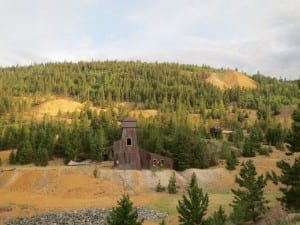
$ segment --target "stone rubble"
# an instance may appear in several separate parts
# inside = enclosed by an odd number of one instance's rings
[[[31,217],[22,217],[10,220],[3,223],[6,225],[41,225],[45,224],[50,225],[105,225],[106,217],[111,213],[112,209],[85,209],[83,210],[63,212],[53,212],[39,215]],[[144,207],[136,207],[138,211],[139,218],[147,220],[161,220],[167,216],[167,213],[161,212]]]

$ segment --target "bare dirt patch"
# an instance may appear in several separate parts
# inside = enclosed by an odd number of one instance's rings
[[[1,201],[0,206],[0,222],[8,218],[19,216],[32,215],[50,211],[62,211],[74,209],[93,208],[103,208],[115,206],[117,201],[124,192],[129,193],[135,205],[142,206],[148,206],[155,209],[168,212],[170,215],[167,219],[168,224],[178,224],[176,209],[177,202],[185,192],[185,188],[193,171],[197,174],[199,186],[209,193],[210,202],[209,213],[213,212],[220,204],[223,205],[226,211],[230,211],[229,203],[232,201],[231,188],[236,186],[234,182],[234,176],[238,174],[239,170],[232,171],[228,171],[222,166],[204,170],[196,169],[191,169],[181,172],[175,172],[176,178],[180,188],[179,193],[175,195],[170,195],[166,193],[156,193],[155,188],[159,180],[163,186],[167,186],[169,178],[174,171],[168,170],[155,171],[149,170],[115,170],[98,167],[98,178],[93,177],[94,164],[89,166],[68,167],[66,166],[48,166],[43,168],[31,166],[16,166],[15,171],[8,171],[0,173],[0,197]],[[283,152],[275,151],[269,157],[265,156],[258,156],[251,159],[255,162],[259,174],[272,170],[279,172],[276,166],[276,162],[282,159],[292,162],[299,155],[287,156]],[[266,189],[267,193],[267,197],[271,200],[272,204],[276,203],[276,197],[280,194],[277,187],[270,183]],[[147,221],[145,224],[151,225],[158,224],[160,221]],[[6,169],[11,168],[10,166],[2,166],[1,169]],[[240,158],[241,161],[249,160],[245,158]],[[4,153],[0,152],[2,156]]]
[[[291,128],[292,122],[293,122],[292,117],[293,112],[297,109],[297,105],[286,105],[288,106],[283,106],[280,111],[280,114],[275,116],[275,119],[276,121],[281,123],[283,127],[287,129]]]
[[[220,88],[221,89],[226,89],[236,87],[240,87],[244,88],[253,89],[257,88],[257,83],[253,80],[247,76],[239,72],[231,70],[229,70],[219,73],[213,73],[205,80],[208,82]]]
[[[44,116],[46,114],[50,116],[56,116],[60,113],[62,114],[71,113],[76,111],[80,111],[83,109],[84,105],[84,104],[74,101],[70,99],[56,99],[52,100],[49,100],[44,102],[37,106],[33,108],[33,114],[37,117],[39,118]]]

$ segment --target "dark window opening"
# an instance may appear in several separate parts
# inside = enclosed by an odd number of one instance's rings
[[[132,145],[132,141],[131,138],[127,138],[127,145]]]
[[[160,166],[163,167],[164,165],[164,159],[160,159]]]
[[[157,161],[156,159],[152,159],[152,166],[155,167],[156,167]]]

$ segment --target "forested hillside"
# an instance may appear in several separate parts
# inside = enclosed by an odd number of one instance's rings
[[[216,164],[219,158],[226,159],[230,151],[244,155],[267,154],[266,149],[261,148],[261,143],[274,145],[282,149],[284,141],[289,137],[289,127],[277,122],[274,116],[279,114],[283,105],[290,105],[299,103],[300,93],[297,82],[280,80],[257,74],[249,77],[257,88],[244,88],[240,86],[234,86],[223,90],[207,81],[213,74],[220,79],[230,73],[230,70],[215,69],[205,65],[201,66],[164,63],[124,62],[108,61],[104,62],[52,63],[20,67],[0,68],[0,149],[19,149],[11,154],[11,162],[24,164],[33,162],[37,165],[46,165],[49,159],[55,156],[63,156],[65,160],[90,158],[101,161],[106,148],[119,138],[121,132],[118,122],[129,115],[129,109],[119,103],[132,103],[132,109],[154,109],[158,111],[157,117],[143,118],[138,118],[140,143],[144,149],[173,157],[175,164],[175,168],[180,170],[190,167],[205,168]],[[73,99],[86,105],[82,111],[63,114],[58,114],[55,118],[47,115],[41,120],[37,120],[28,114],[33,108],[53,97]],[[214,142],[215,138],[222,139],[222,132],[211,133],[209,129],[215,126],[231,130],[228,141]],[[92,106],[103,110],[93,110],[88,106]],[[250,118],[254,111],[254,118]]]

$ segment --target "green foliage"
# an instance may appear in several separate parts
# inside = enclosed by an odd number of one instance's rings
[[[178,188],[176,182],[175,172],[173,172],[172,175],[169,180],[168,187],[168,193],[172,194],[176,194],[178,192]]]
[[[268,128],[265,136],[267,143],[272,145],[279,149],[283,149],[283,145],[285,138],[285,133],[280,123],[275,126],[271,127]]]
[[[279,182],[280,182],[286,186],[280,188],[283,194],[283,196],[279,199],[284,207],[289,210],[300,210],[300,157],[299,157],[297,158],[296,158],[294,163],[291,165],[283,160],[278,162],[277,165],[281,170],[282,174],[279,178]]]
[[[223,208],[221,207],[223,206],[219,206],[219,209],[213,213],[213,215],[208,219],[208,223],[206,224],[211,225],[225,225],[227,218],[227,217]]]
[[[191,178],[190,183],[189,181],[189,186],[187,187],[192,188],[194,186],[198,186],[197,181],[197,177],[195,173],[196,172],[193,172]]]
[[[161,225],[166,225],[165,220],[163,220],[158,224]]]
[[[40,145],[37,150],[37,151],[34,156],[35,156],[34,162],[36,166],[46,166],[48,165],[48,161],[49,159],[47,149],[41,145]]]
[[[246,214],[240,216],[245,218],[246,221],[251,220],[254,222],[258,220],[258,218],[266,212],[268,208],[267,205],[268,201],[265,198],[264,194],[264,190],[263,190],[267,183],[267,178],[263,175],[257,176],[257,172],[252,160],[248,160],[246,163],[242,163],[242,167],[240,171],[239,176],[240,177],[236,176],[235,181],[241,188],[239,189],[231,189],[234,195],[234,199],[231,205],[233,207],[233,211],[235,210],[240,213],[244,212]],[[238,215],[233,215],[233,217],[238,216]]]
[[[270,117],[279,112],[280,106],[299,102],[300,92],[297,83],[270,78],[257,74],[252,77],[259,83],[258,89],[250,90],[237,87],[223,91],[216,87],[204,81],[210,73],[219,73],[224,69],[215,69],[205,65],[201,66],[164,63],[122,62],[115,61],[93,62],[63,63],[50,63],[27,66],[15,66],[8,68],[0,68],[0,115],[9,115],[0,118],[0,149],[19,149],[24,143],[24,137],[28,135],[29,140],[26,144],[31,145],[31,149],[18,151],[16,159],[17,163],[27,163],[36,161],[40,141],[47,152],[50,160],[55,156],[64,157],[66,163],[71,159],[81,160],[89,158],[99,161],[103,160],[103,154],[106,148],[119,138],[121,133],[118,123],[127,113],[125,109],[120,109],[118,116],[113,109],[118,102],[145,103],[142,107],[146,109],[158,109],[161,113],[155,119],[151,118],[144,121],[139,129],[140,145],[146,150],[174,158],[174,169],[181,170],[192,167],[199,168],[206,168],[216,164],[218,157],[215,152],[207,148],[207,144],[205,140],[209,136],[204,123],[199,126],[188,122],[187,116],[191,113],[197,113],[203,121],[209,118],[220,118],[221,122],[225,124],[231,123],[226,119],[226,110],[231,103],[235,105],[234,111],[237,117],[236,121],[242,123],[247,116],[247,112],[240,108],[258,109],[260,116],[269,122]],[[82,112],[72,114],[72,120],[71,125],[61,121],[53,121],[46,116],[42,122],[24,121],[24,113],[29,111],[31,107],[40,104],[43,97],[52,95],[57,96],[67,96],[82,102],[91,102],[95,105],[104,108],[110,108],[105,112],[97,113],[87,108]],[[246,144],[245,155],[252,155],[261,148],[254,134],[250,134],[250,140]],[[243,140],[242,126],[238,125],[234,129],[232,141],[236,147],[241,148]],[[300,139],[297,130],[298,123],[294,123],[290,140],[293,151],[297,151]],[[268,140],[281,147],[281,138],[277,139],[270,129]],[[299,118],[295,112],[295,121]]]
[[[24,141],[19,145],[16,156],[16,162],[22,164],[28,164],[33,162],[33,152],[32,145],[30,141],[29,136],[25,136],[24,139]]]
[[[244,225],[248,219],[249,215],[248,210],[249,206],[246,200],[241,200],[237,202],[235,203],[237,204],[232,205],[233,209],[231,214],[230,215],[230,219],[234,225]]]
[[[232,134],[232,141],[237,148],[240,148],[242,145],[242,143],[244,139],[243,131],[239,126]]]
[[[16,164],[16,154],[14,150],[12,150],[9,155],[9,164],[10,164],[13,165],[11,164]]]
[[[230,154],[228,154],[226,161],[226,169],[230,170],[234,170],[239,163],[239,162],[236,155],[234,151],[231,151]]]
[[[156,192],[164,192],[166,188],[161,185],[160,180],[159,181],[156,187]]]
[[[138,216],[137,209],[133,207],[133,203],[130,200],[129,195],[123,195],[121,199],[118,202],[118,206],[113,208],[111,214],[107,217],[107,221],[106,225],[142,225],[143,221],[144,220],[138,220]]]
[[[102,157],[105,152],[105,150],[108,145],[108,141],[103,129],[104,128],[101,128],[96,130],[94,135],[91,138],[90,142],[89,142],[91,154],[91,158],[94,160],[101,161],[104,159]]]
[[[292,129],[291,138],[290,136],[289,142],[291,146],[290,145],[290,150],[293,152],[300,152],[300,107],[298,104],[298,109],[295,110],[292,115],[293,120]]]
[[[247,138],[246,137],[245,142],[243,147],[242,156],[247,157],[255,157],[256,153],[255,155],[255,149],[253,145],[253,144],[249,138]]]
[[[267,146],[269,147],[261,147],[258,151],[259,154],[262,155],[269,156],[272,151],[272,150],[271,146]]]
[[[188,189],[188,196],[184,195],[182,196],[182,200],[178,200],[178,206],[176,207],[179,214],[179,224],[182,225],[199,225],[206,224],[206,219],[205,221],[204,217],[206,214],[208,205],[208,201],[209,201],[207,193],[204,194],[201,188],[199,188],[196,184],[189,188]]]

